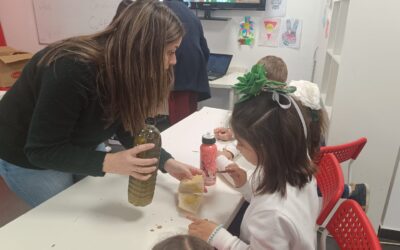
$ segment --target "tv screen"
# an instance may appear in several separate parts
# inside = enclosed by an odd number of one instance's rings
[[[264,11],[265,9],[265,4],[266,0],[189,0],[191,1],[186,0],[185,1],[190,3],[190,8],[194,9],[207,10],[231,10],[235,9],[244,10],[259,10]]]

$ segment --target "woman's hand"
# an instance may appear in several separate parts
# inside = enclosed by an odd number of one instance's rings
[[[203,175],[203,171],[199,169],[184,163],[175,160],[171,158],[172,159],[167,160],[164,166],[164,168],[170,175],[174,177],[178,180],[180,181],[184,179],[192,179],[193,175]]]
[[[112,173],[124,175],[129,175],[139,180],[145,180],[149,179],[151,175],[157,168],[156,166],[157,162],[157,158],[145,159],[137,158],[137,154],[154,148],[155,144],[143,144],[133,147],[133,148],[115,153],[107,153],[104,159],[103,166],[103,172],[108,173]]]
[[[215,223],[206,219],[200,219],[194,216],[188,215],[187,218],[193,222],[188,226],[189,232],[187,232],[191,235],[195,236],[204,240],[205,241],[207,241],[210,236],[215,229],[215,228],[219,225]]]
[[[229,141],[234,139],[233,133],[231,129],[229,128],[219,127],[214,129],[214,134],[216,138],[216,139],[224,141]]]
[[[237,164],[233,163],[233,164],[228,165],[225,169],[227,173],[231,176],[234,182],[236,187],[239,188],[243,186],[247,181],[247,175],[246,171],[239,167]]]

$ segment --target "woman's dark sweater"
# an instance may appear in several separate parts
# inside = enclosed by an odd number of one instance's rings
[[[105,174],[102,170],[105,152],[94,151],[97,146],[115,134],[126,148],[132,147],[133,139],[131,135],[123,130],[121,122],[117,122],[107,127],[103,117],[103,110],[98,100],[95,83],[96,71],[95,67],[76,60],[70,56],[61,58],[47,67],[36,67],[37,63],[45,52],[40,50],[25,67],[21,76],[12,87],[4,96],[0,102],[0,159],[24,168],[39,169],[50,169],[77,174],[100,176]],[[172,156],[162,149],[159,166],[162,171],[165,162]]]

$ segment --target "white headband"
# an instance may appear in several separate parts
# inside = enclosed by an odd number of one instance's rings
[[[290,108],[292,103],[293,103],[296,110],[301,121],[303,127],[303,131],[306,139],[307,141],[307,129],[304,118],[300,109],[298,105],[294,99],[291,96],[284,94],[279,93],[275,91],[273,91],[272,99],[277,102],[280,107],[284,109],[288,109]],[[288,104],[282,104],[280,101],[280,96],[281,96],[285,98],[289,101]]]

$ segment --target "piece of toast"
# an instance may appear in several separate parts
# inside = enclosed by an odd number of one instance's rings
[[[190,180],[182,180],[180,183],[178,190],[178,202],[179,200],[178,207],[180,208],[191,213],[196,214],[202,202],[204,190],[204,180],[202,175],[196,175]]]

